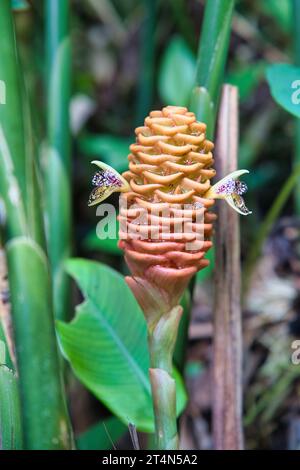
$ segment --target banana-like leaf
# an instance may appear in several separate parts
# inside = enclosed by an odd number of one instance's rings
[[[99,422],[80,435],[76,440],[78,450],[103,450],[117,448],[117,442],[126,432],[128,430],[126,426],[122,423],[115,417],[111,417],[107,419],[99,421]]]
[[[123,422],[127,424],[131,422],[141,431],[152,432],[154,428],[153,412],[150,383],[148,374],[149,364],[146,324],[141,311],[133,295],[120,274],[103,264],[80,259],[76,259],[67,261],[67,271],[76,280],[84,295],[85,301],[77,307],[77,313],[75,319],[68,324],[63,322],[57,322],[57,327],[62,348],[75,373],[84,385],[89,389]],[[177,383],[177,408],[178,414],[182,411],[186,402],[186,396],[182,381],[179,375],[176,371],[175,376]]]

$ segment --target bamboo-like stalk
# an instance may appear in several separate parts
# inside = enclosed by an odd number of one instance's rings
[[[70,75],[70,61],[69,0],[47,0],[45,13],[46,27],[47,95],[47,140],[48,148],[45,172],[46,186],[46,201],[48,228],[47,232],[48,240],[48,248],[54,288],[54,310],[56,318],[66,320],[69,315],[69,309],[70,281],[63,268],[63,263],[71,254],[71,195],[70,174],[71,170],[70,145],[69,112],[71,80]]]
[[[243,448],[242,419],[242,350],[240,284],[241,273],[240,266],[240,239],[238,214],[225,204],[220,204],[218,208],[218,220],[215,243],[216,255],[215,286],[214,326],[213,393],[213,432],[216,450],[237,450]],[[235,87],[224,85],[220,110],[215,159],[217,173],[220,178],[237,169],[238,139],[238,93]]]
[[[207,133],[210,138],[213,136],[215,123],[218,107],[219,97],[223,81],[224,71],[228,53],[231,25],[234,8],[234,0],[207,0],[206,2],[202,29],[200,38],[197,58],[197,62],[195,86],[192,92],[191,101],[191,110],[195,113],[198,120],[207,123]]]
[[[5,204],[6,214],[6,246],[13,324],[15,335],[21,405],[22,424],[24,432],[24,445],[26,449],[65,449],[71,447],[72,440],[62,385],[54,325],[48,264],[42,244],[33,227],[33,213],[41,220],[40,203],[41,196],[36,186],[35,197],[32,197],[31,186],[27,187],[28,181],[34,182],[31,172],[33,157],[26,148],[25,143],[28,137],[23,118],[30,119],[22,99],[24,96],[21,83],[22,71],[18,60],[16,39],[10,0],[2,0],[0,8],[0,27],[1,31],[0,52],[0,77],[4,80],[6,87],[6,104],[0,106],[0,192]]]
[[[292,0],[292,6],[293,16],[292,14],[293,22],[294,51],[295,65],[300,66],[300,0]],[[295,122],[295,133],[294,164],[295,168],[300,162],[300,119],[296,117]],[[299,216],[300,212],[300,184],[298,183],[295,188],[295,199],[296,211]]]

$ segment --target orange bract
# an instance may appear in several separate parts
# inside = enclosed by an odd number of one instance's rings
[[[212,223],[216,216],[206,211],[213,205],[214,201],[203,196],[211,188],[210,180],[215,174],[215,170],[211,168],[213,161],[213,143],[207,140],[205,135],[206,125],[196,121],[195,115],[182,107],[169,106],[160,111],[153,111],[145,120],[144,126],[136,128],[136,142],[130,146],[129,169],[123,175],[129,184],[130,190],[122,195],[126,203],[120,210],[120,246],[125,252],[125,257],[133,277],[126,280],[134,292],[144,311],[157,300],[157,296],[161,297],[160,301],[169,309],[178,304],[180,298],[190,278],[199,270],[207,266],[208,262],[203,256],[212,244],[209,240],[212,230]],[[143,211],[143,221],[136,216]]]

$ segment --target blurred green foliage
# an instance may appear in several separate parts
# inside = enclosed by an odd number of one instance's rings
[[[124,272],[117,240],[99,239],[96,233],[94,211],[86,207],[92,171],[87,161],[98,158],[121,172],[127,169],[128,146],[134,139],[132,131],[150,107],[158,109],[167,104],[188,105],[195,80],[197,45],[203,17],[203,2],[191,0],[150,1],[145,0],[72,1],[71,20],[72,40],[74,53],[72,98],[78,95],[87,96],[95,105],[92,112],[84,118],[77,134],[73,136],[72,165],[74,169],[72,176],[53,164],[51,173],[54,198],[70,185],[74,192],[74,252],[83,256],[103,257]],[[240,140],[239,167],[252,170],[247,179],[249,191],[246,197],[254,214],[251,219],[242,219],[242,259],[246,278],[260,258],[268,237],[281,215],[294,215],[296,206],[291,196],[300,178],[293,136],[299,136],[299,104],[292,102],[292,83],[300,78],[300,69],[290,64],[300,62],[292,54],[293,42],[298,43],[292,6],[293,0],[245,0],[236,2],[225,81],[238,87],[240,96]],[[140,429],[152,430],[152,412],[147,375],[146,335],[144,321],[121,276],[102,265],[72,259],[67,268],[86,298],[72,323],[57,323],[62,347],[77,377],[119,418],[111,417],[104,423],[114,443],[126,430],[124,423],[130,417]],[[40,132],[26,139],[28,153],[33,142],[41,155],[44,136],[45,92],[42,87],[45,62],[43,44],[43,17],[41,1],[31,0],[32,9],[16,15],[18,39],[30,91],[35,95],[33,101],[34,118]],[[262,424],[271,435],[280,415],[280,410],[291,393],[297,373],[285,363],[279,371],[271,351],[264,367],[259,367],[249,387],[250,396],[245,405],[246,422],[249,427]],[[49,296],[45,264],[37,247],[15,244],[15,273],[10,280],[26,287],[28,279],[20,267],[19,260],[29,260],[24,272],[40,260],[33,277],[39,286],[40,296],[35,297],[28,286],[28,317],[22,319],[19,328],[26,332],[25,345],[38,338],[39,343],[47,344],[47,330],[52,328],[44,319],[42,332],[40,312],[51,312]],[[13,151],[22,197],[20,213],[8,210],[11,230],[19,233],[24,211],[32,217],[44,198],[26,194],[29,181],[25,181],[21,153]],[[108,448],[112,446],[101,421],[77,439],[78,447],[84,449]],[[184,298],[185,314],[176,354],[178,368],[183,367],[190,298]],[[63,242],[64,228],[60,221],[63,202],[58,199],[57,211],[53,211],[54,250]],[[196,283],[208,282],[213,272],[214,251],[210,250],[207,256],[211,261],[210,267],[197,274]],[[53,85],[53,96],[58,104],[53,103],[52,122],[57,125],[60,86]],[[37,377],[44,372],[34,360],[30,377]],[[185,405],[185,393],[179,377],[180,409]],[[23,9],[27,1],[11,1],[12,8]],[[35,402],[37,395],[31,393],[32,383],[27,382],[27,394]],[[22,133],[13,134],[12,147],[16,146]],[[210,107],[211,96],[207,93],[197,97],[206,100]],[[12,118],[23,114],[11,107]],[[22,315],[25,307],[19,302],[16,307]],[[202,58],[204,64],[209,54],[205,48]],[[32,356],[25,354],[26,363],[31,363]],[[43,196],[47,190],[39,180]],[[133,360],[136,365],[135,374],[131,366]],[[42,398],[48,399],[47,389]],[[1,390],[9,390],[1,383]],[[209,67],[200,70],[206,74]],[[81,118],[84,113],[76,109]],[[124,344],[129,350],[124,354]],[[214,19],[212,14],[210,28]]]
[[[127,169],[128,165],[127,157],[129,150],[129,146],[133,139],[124,138],[117,136],[101,134],[103,135],[86,135],[82,137],[79,142],[79,147],[81,151],[91,159],[93,158],[97,158],[108,164],[121,173]]]
[[[120,274],[105,265],[81,259],[75,259],[67,262],[67,271],[76,280],[84,295],[86,301],[77,307],[75,319],[70,323],[57,322],[58,333],[64,354],[69,361],[76,375],[109,409],[125,423],[131,422],[140,430],[153,433],[154,425],[150,383],[148,374],[149,362],[146,324],[141,311],[129,288]],[[179,414],[183,409],[186,402],[186,396],[181,377],[175,372],[177,384],[177,408]]]

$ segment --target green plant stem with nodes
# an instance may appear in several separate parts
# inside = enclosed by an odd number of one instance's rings
[[[140,69],[137,93],[136,116],[136,126],[143,122],[145,116],[150,112],[153,100],[154,86],[154,73],[155,51],[155,31],[156,21],[157,0],[143,0],[144,12],[144,18],[142,22],[139,38],[139,47]]]
[[[292,18],[293,18],[294,42],[294,51],[295,65],[300,67],[300,0],[291,0],[293,9],[292,8],[293,13]],[[297,166],[300,161],[300,119],[296,117],[295,122],[295,134],[294,165]],[[295,188],[295,199],[296,211],[299,216],[300,213],[300,186],[299,181]]]
[[[191,109],[196,115],[197,119],[207,124],[207,133],[209,138],[213,138],[220,94],[224,76],[224,71],[228,53],[232,18],[234,10],[234,0],[206,0],[205,9],[203,22],[198,51],[195,86],[192,92],[191,101]]]
[[[176,306],[170,311],[162,314],[159,318],[152,322],[148,322],[148,334],[150,358],[150,378],[154,408],[155,422],[156,443],[159,450],[177,450],[179,444],[176,419],[176,386],[174,378],[172,376],[172,368],[173,356],[179,324],[182,313],[182,306]]]
[[[71,447],[72,440],[61,379],[59,359],[55,334],[48,263],[43,247],[43,243],[34,227],[32,213],[41,221],[40,201],[41,197],[38,186],[35,187],[35,197],[32,196],[31,190],[36,178],[30,180],[34,166],[34,157],[24,143],[28,140],[28,126],[24,124],[24,119],[30,119],[20,78],[23,74],[19,63],[14,25],[10,0],[2,0],[0,7],[0,28],[1,32],[0,51],[0,78],[5,84],[6,104],[0,104],[0,193],[5,205],[6,220],[5,235],[13,326],[15,334],[24,443],[25,449],[66,449]]]
[[[48,229],[48,246],[54,289],[54,310],[56,318],[65,319],[69,317],[69,302],[70,282],[63,269],[64,261],[71,255],[71,194],[70,175],[71,169],[70,146],[69,112],[70,96],[70,67],[71,69],[69,26],[69,0],[46,0],[46,58],[47,66],[46,70],[47,78],[47,153],[45,173],[46,185],[46,202]]]

